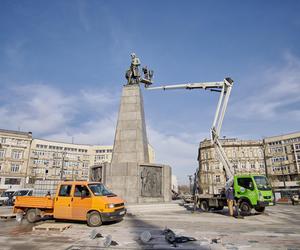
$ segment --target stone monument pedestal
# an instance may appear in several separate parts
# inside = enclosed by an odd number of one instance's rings
[[[106,165],[106,172],[105,185],[115,193],[120,196],[124,199],[129,203],[161,202],[171,201],[171,168],[165,165],[145,163],[118,163],[116,164]]]
[[[148,142],[147,138],[143,102],[141,90],[139,84],[126,84],[123,88],[120,107],[115,135],[113,151],[111,164],[104,164],[100,167],[92,168],[91,172],[96,176],[100,176],[103,183],[112,191],[123,198],[129,203],[156,202],[163,202],[171,200],[171,170],[170,166],[151,163],[149,161]]]

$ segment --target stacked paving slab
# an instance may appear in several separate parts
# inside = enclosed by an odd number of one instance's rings
[[[113,152],[111,164],[106,166],[104,170],[104,174],[105,184],[114,192],[123,198],[129,203],[160,202],[171,201],[171,170],[170,166],[158,164],[149,163],[148,143],[146,129],[142,94],[139,83],[132,85],[125,85],[123,88],[120,107],[115,135]]]

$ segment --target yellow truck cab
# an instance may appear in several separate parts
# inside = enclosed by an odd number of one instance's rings
[[[122,219],[126,212],[124,200],[111,192],[101,183],[97,182],[77,181],[67,181],[60,184],[57,189],[55,197],[51,198],[50,196],[42,197],[17,197],[14,208],[14,213],[23,213],[29,222],[34,222],[45,216],[51,216],[56,219],[65,219],[87,221],[88,226],[100,226],[102,222],[111,221],[117,221]]]

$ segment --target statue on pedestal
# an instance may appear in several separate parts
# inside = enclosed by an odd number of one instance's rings
[[[140,60],[136,55],[135,53],[131,53],[131,63],[130,68],[126,71],[126,75],[125,76],[127,80],[127,85],[131,85],[135,84],[144,83],[146,87],[152,84],[153,70],[148,70],[147,66],[143,67],[142,69],[144,76],[142,79],[139,68],[140,64],[141,66]]]

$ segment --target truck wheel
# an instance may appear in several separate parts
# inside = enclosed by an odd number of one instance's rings
[[[93,227],[97,227],[102,225],[102,222],[100,213],[96,211],[93,211],[87,215],[87,222],[88,226]]]
[[[200,209],[204,212],[208,212],[209,211],[209,207],[208,202],[207,200],[201,200],[200,203]]]
[[[214,210],[217,211],[223,210],[224,206],[217,206],[219,207],[215,207]]]
[[[247,216],[251,214],[251,209],[252,209],[249,203],[250,202],[244,201],[243,200],[240,204],[240,207],[241,213]]]
[[[265,207],[255,207],[255,210],[258,212],[263,213],[265,211]]]
[[[29,209],[26,213],[26,218],[29,223],[33,223],[39,220],[40,218],[40,214],[39,216],[40,212],[39,214],[40,210],[38,209]]]

